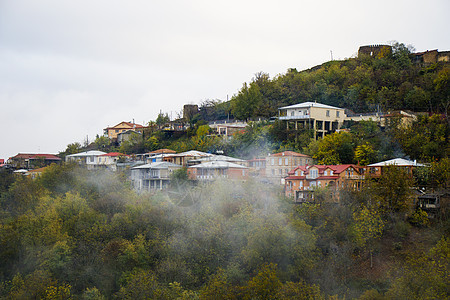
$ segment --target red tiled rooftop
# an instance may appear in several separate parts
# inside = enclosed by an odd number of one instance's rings
[[[49,160],[60,160],[62,159],[57,156],[52,154],[34,154],[20,153],[15,156],[14,156],[9,159],[36,159],[43,158]]]
[[[127,155],[122,153],[116,152],[110,152],[112,153],[107,153],[99,156],[108,156],[112,157],[123,156],[129,156]]]

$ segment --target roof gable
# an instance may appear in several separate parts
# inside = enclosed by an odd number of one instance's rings
[[[304,108],[308,108],[312,107],[328,109],[338,109],[343,110],[343,108],[335,107],[319,103],[313,102],[304,102],[298,104],[287,106],[279,108],[280,109],[289,109]]]

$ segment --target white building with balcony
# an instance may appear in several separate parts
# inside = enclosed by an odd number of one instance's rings
[[[286,121],[288,130],[292,125],[292,123],[296,130],[301,129],[314,129],[314,138],[324,137],[326,134],[334,132],[342,127],[343,123],[346,118],[345,109],[331,106],[319,103],[308,102],[296,104],[279,108],[279,120]]]
[[[187,170],[188,174],[188,178],[192,180],[205,181],[210,181],[218,179],[232,179],[245,180],[249,177],[249,172],[248,167],[233,163],[225,161],[209,161],[196,165],[190,166]]]
[[[170,182],[170,177],[173,172],[183,167],[181,165],[175,164],[168,162],[154,162],[154,163],[142,165],[131,169],[131,180],[133,185],[136,190],[142,191],[161,190],[166,188]]]

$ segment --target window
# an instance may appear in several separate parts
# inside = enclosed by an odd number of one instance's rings
[[[273,168],[271,171],[272,175],[275,175],[275,170]]]
[[[326,116],[329,117],[330,115],[330,111],[328,109],[326,112]]]
[[[299,183],[299,187],[302,188],[303,186],[303,181],[300,181]]]
[[[285,169],[285,174],[287,175],[289,171],[289,169]]]
[[[282,165],[282,158],[279,158],[278,165]]]
[[[340,116],[340,112],[338,111],[336,111],[336,117],[339,118]]]
[[[282,169],[279,169],[279,175],[282,175]]]
[[[285,158],[285,165],[288,165],[289,164],[288,159],[289,158]]]
[[[291,116],[294,116],[295,115],[295,111],[292,111],[291,114]]]
[[[274,158],[271,158],[271,165],[274,165]]]
[[[317,169],[314,169],[310,170],[310,177],[313,178],[317,178],[318,176],[318,171]]]
[[[295,176],[299,176],[298,173],[298,171],[295,171]]]
[[[296,186],[296,182],[294,180],[293,185],[294,186]]]
[[[324,172],[324,176],[327,176],[327,173],[329,172],[325,171]]]

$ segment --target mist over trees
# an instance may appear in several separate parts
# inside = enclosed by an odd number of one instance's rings
[[[196,113],[181,121],[190,125],[186,131],[165,130],[171,118],[161,111],[142,133],[119,145],[99,135],[91,145],[69,144],[61,156],[92,149],[133,154],[166,148],[181,152],[194,149],[214,153],[218,152],[245,159],[264,157],[269,153],[292,150],[311,155],[318,164],[368,164],[397,157],[407,157],[427,163],[427,167],[417,168],[412,176],[397,168],[388,168],[379,179],[366,178],[363,191],[342,188],[338,203],[334,202],[327,187],[314,190],[316,202],[299,205],[284,197],[281,188],[251,179],[246,182],[218,181],[206,185],[194,184],[188,180],[185,167],[173,173],[169,189],[165,192],[137,194],[130,186],[126,174],[87,170],[71,164],[49,166],[37,179],[14,175],[10,169],[0,169],[0,299],[7,299],[374,299],[444,299],[449,297],[449,263],[450,249],[448,212],[444,211],[432,220],[422,209],[414,209],[411,204],[412,188],[447,189],[450,178],[449,142],[450,130],[448,116],[450,93],[448,64],[421,65],[412,61],[410,48],[397,42],[390,53],[381,51],[377,57],[362,56],[342,61],[332,61],[305,71],[293,69],[273,78],[263,72],[257,73],[250,83],[246,83],[230,101],[204,100]],[[316,141],[311,130],[292,130],[284,122],[269,119],[277,115],[279,107],[306,101],[315,101],[360,112],[388,111],[399,109],[428,112],[405,127],[395,117],[382,129],[372,120],[346,124],[346,131],[327,135]],[[234,118],[248,121],[246,128],[235,133],[230,140],[214,135],[207,122]]]

